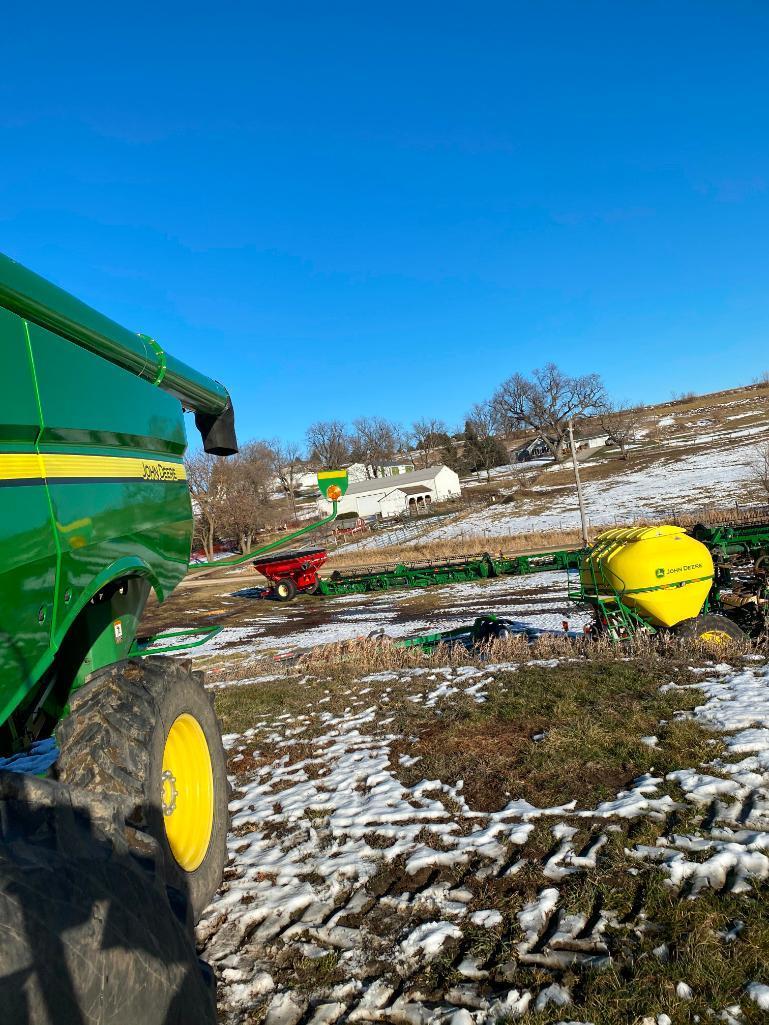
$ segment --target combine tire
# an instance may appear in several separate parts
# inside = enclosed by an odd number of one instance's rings
[[[276,597],[279,601],[291,601],[296,597],[298,590],[296,583],[289,577],[285,577],[279,579],[275,584],[273,589]]]
[[[180,902],[172,902],[156,866],[163,858],[157,842],[125,825],[124,810],[111,799],[20,773],[0,772],[0,1009],[1,1022],[36,1025],[215,1025],[215,985],[209,968],[197,959],[191,931],[185,924]]]
[[[678,636],[699,641],[709,647],[716,648],[732,645],[736,642],[743,642],[747,640],[747,635],[733,622],[725,616],[708,613],[681,622],[675,628],[675,632]]]
[[[155,837],[163,851],[167,883],[186,894],[195,923],[221,883],[226,854],[229,791],[221,733],[212,705],[199,677],[183,663],[156,657],[118,663],[105,669],[71,697],[69,714],[56,731],[60,752],[58,767],[60,781],[102,794],[116,794],[125,799],[128,822]]]

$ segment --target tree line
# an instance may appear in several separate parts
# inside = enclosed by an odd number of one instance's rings
[[[408,429],[379,417],[356,420],[350,429],[341,421],[322,421],[311,425],[306,434],[308,458],[320,468],[330,468],[352,462],[363,462],[369,476],[376,477],[381,466],[406,454],[417,466],[426,467],[439,460],[459,472],[488,471],[509,461],[510,455],[504,439],[528,434],[540,438],[557,462],[568,456],[568,422],[573,422],[577,432],[584,429],[588,421],[605,433],[620,450],[621,457],[626,460],[640,421],[641,409],[626,403],[612,402],[599,375],[570,376],[551,363],[527,376],[516,373],[503,382],[488,400],[474,405],[465,416],[463,429],[451,432],[440,419],[424,418],[414,421]]]
[[[640,409],[611,402],[599,374],[570,376],[550,362],[527,377],[517,372],[502,383],[489,399],[468,409],[462,428],[451,431],[440,418],[419,418],[406,427],[380,416],[360,417],[349,425],[339,420],[317,421],[307,428],[304,446],[275,439],[248,441],[237,456],[225,460],[199,453],[187,459],[188,479],[195,509],[197,538],[209,557],[218,538],[234,539],[244,553],[250,551],[258,532],[278,528],[297,519],[296,497],[302,475],[311,470],[331,469],[360,462],[369,478],[376,479],[388,463],[409,462],[422,469],[440,462],[460,473],[486,473],[511,461],[505,438],[531,436],[540,438],[557,462],[566,458],[569,420],[579,432],[588,421],[598,425],[618,447],[625,460],[639,423]]]

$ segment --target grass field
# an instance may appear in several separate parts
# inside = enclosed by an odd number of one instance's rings
[[[230,863],[224,888],[199,928],[202,951],[219,975],[223,1023],[376,1022],[467,1025],[498,1021],[619,1023],[765,1020],[763,984],[769,985],[769,928],[766,924],[769,830],[769,666],[762,654],[734,652],[716,667],[704,652],[675,645],[619,652],[546,635],[533,647],[516,638],[478,656],[458,651],[431,658],[362,641],[316,647],[290,663],[242,663],[241,652],[220,652],[215,697],[225,732],[234,789]]]

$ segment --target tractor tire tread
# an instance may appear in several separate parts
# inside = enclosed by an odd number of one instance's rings
[[[54,1020],[108,1025],[212,1025],[216,1021],[215,994],[210,969],[198,960],[191,931],[157,869],[163,857],[158,843],[150,836],[124,825],[121,803],[105,795],[24,774],[0,771],[0,920],[3,924],[2,958],[0,962],[0,1004],[3,1021],[45,1025]]]
[[[747,640],[747,634],[735,623],[725,616],[713,613],[704,613],[704,614],[684,620],[677,624],[674,631],[678,636],[691,639],[698,639],[708,632],[721,632],[727,636],[733,641],[738,642]]]
[[[220,735],[221,727],[209,695],[202,687],[202,674],[193,674],[185,663],[158,656],[145,658],[138,665],[134,660],[114,664],[96,674],[70,698],[70,714],[61,721],[56,732],[60,753],[57,768],[59,779],[65,783],[98,792],[118,795],[123,799],[127,823],[139,830],[165,837],[158,805],[148,802],[147,794],[152,792],[150,742],[158,722],[165,693],[175,681],[182,687],[189,686],[201,695]],[[222,842],[219,871],[210,873],[208,881],[201,879],[191,886],[188,897],[195,922],[220,884],[226,853]],[[165,859],[167,881],[182,890],[187,880],[166,848]],[[224,789],[224,817],[231,789],[224,772],[220,781]]]

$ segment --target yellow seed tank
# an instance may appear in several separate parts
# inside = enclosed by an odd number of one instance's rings
[[[598,596],[610,601],[616,596],[656,627],[670,627],[699,614],[711,587],[714,572],[712,558],[707,548],[679,527],[665,525],[652,527],[618,528],[601,533],[580,567],[583,592],[588,596]]]

